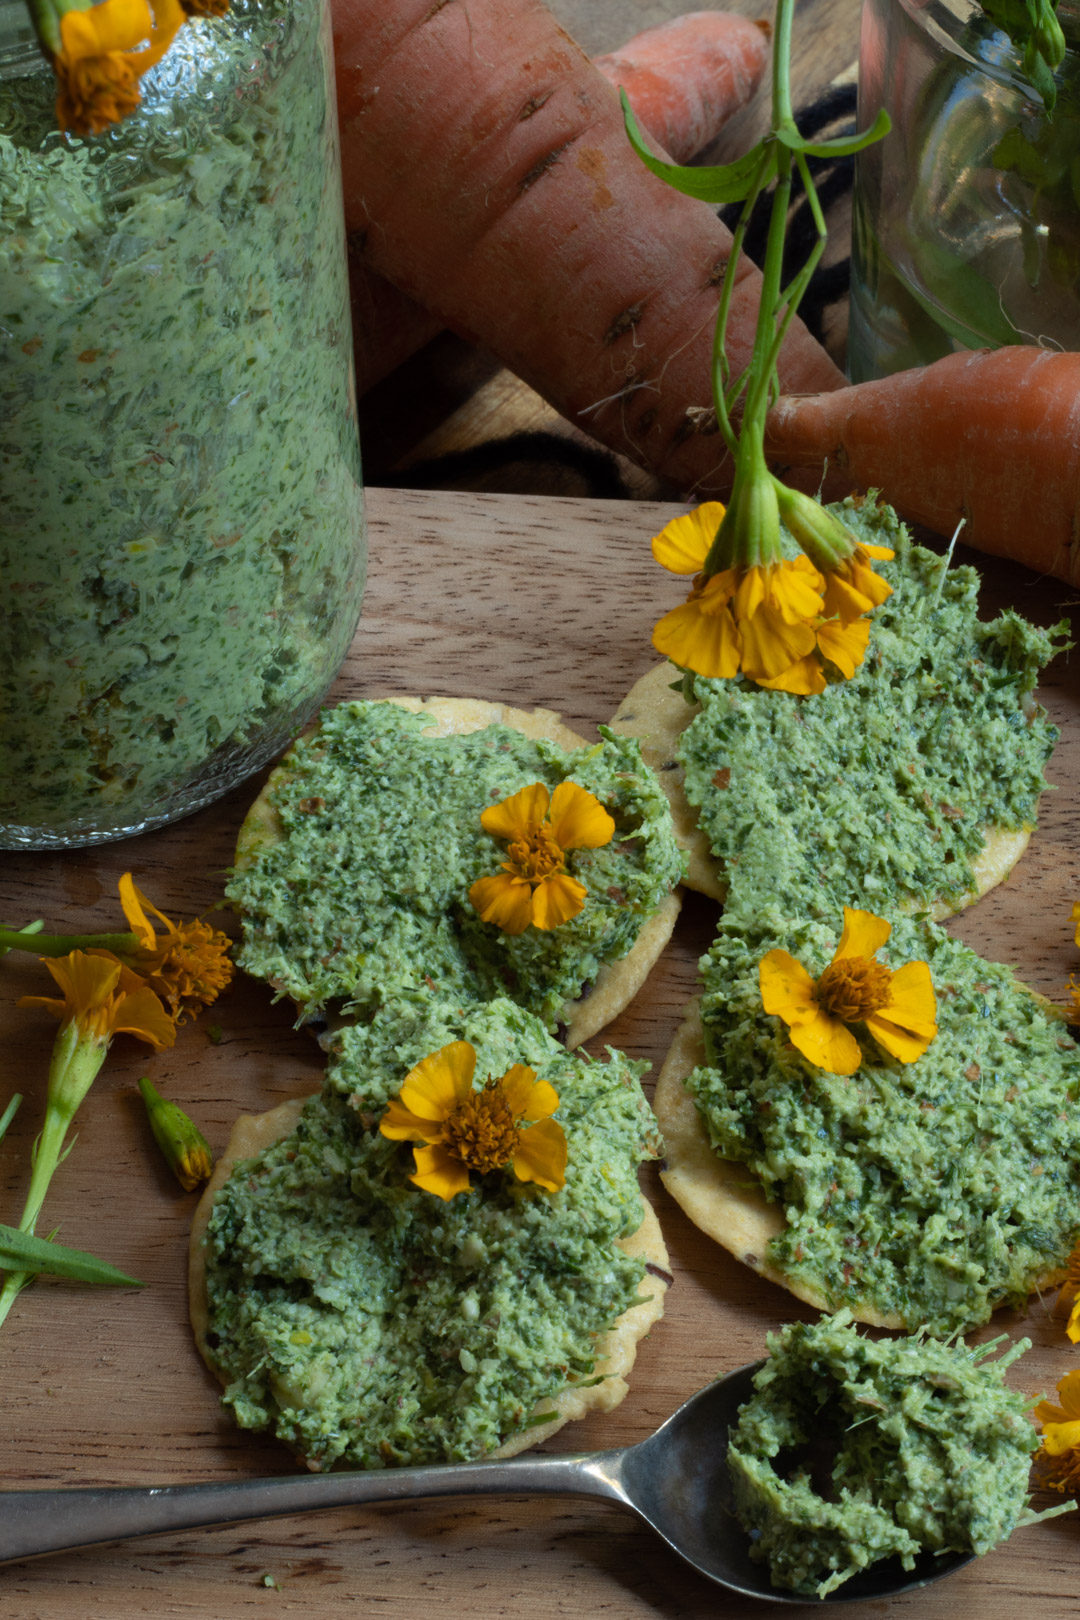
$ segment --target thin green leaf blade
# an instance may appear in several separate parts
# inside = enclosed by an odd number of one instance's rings
[[[817,158],[833,158],[851,156],[882,139],[888,134],[891,128],[891,121],[885,109],[880,109],[873,123],[868,129],[849,136],[842,136],[822,141],[806,141],[793,129],[783,129],[777,132],[777,139],[790,149]]]
[[[771,162],[762,177],[762,149],[759,144],[742,157],[728,164],[709,166],[687,166],[674,164],[657,157],[646,144],[624,91],[620,91],[627,135],[636,153],[649,169],[667,184],[689,196],[718,206],[746,200],[756,182],[767,184],[775,169],[775,159]]]
[[[87,1252],[67,1247],[0,1223],[0,1270],[18,1272],[47,1273],[96,1285],[143,1287],[142,1283]]]

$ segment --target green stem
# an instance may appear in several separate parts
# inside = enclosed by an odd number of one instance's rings
[[[64,1155],[67,1132],[79,1106],[100,1070],[109,1046],[109,1040],[88,1035],[75,1020],[61,1026],[54,1044],[49,1077],[45,1119],[33,1153],[31,1179],[18,1231],[33,1234],[52,1176]],[[15,1299],[34,1273],[9,1271],[0,1290],[0,1325],[5,1320]]]
[[[712,384],[716,419],[735,464],[731,498],[703,567],[707,578],[728,567],[768,566],[781,560],[780,513],[786,490],[768,469],[764,451],[767,415],[779,392],[778,361],[783,341],[825,245],[825,223],[805,157],[794,152],[781,136],[797,133],[792,110],[790,61],[795,0],[778,0],[774,24],[771,135],[762,147],[762,158],[733,235],[732,249],[722,285],[713,350]],[[732,384],[725,352],[727,325],[735,282],[735,269],[749,219],[772,175],[775,179],[765,250],[761,268],[761,288],[751,358],[743,374]],[[783,261],[794,168],[798,169],[819,236],[807,262],[785,287]],[[741,418],[737,436],[730,417],[741,397]]]
[[[40,956],[62,956],[78,949],[105,949],[121,956],[133,954],[139,948],[139,938],[132,932],[73,935],[48,934],[35,930],[34,926],[19,930],[0,925],[0,954],[13,950],[28,951]]]

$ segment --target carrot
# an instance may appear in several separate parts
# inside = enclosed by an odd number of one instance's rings
[[[1007,557],[1074,585],[1080,583],[1080,354],[1014,346],[993,350],[961,351],[922,367],[810,397],[780,399],[770,416],[766,450],[774,470],[830,467],[834,488],[862,491],[875,488],[905,518],[949,537],[963,518],[962,541],[990,554]]]
[[[752,98],[768,63],[770,30],[768,24],[730,12],[700,11],[677,16],[637,35],[615,52],[593,58],[595,68],[625,90],[639,124],[665,149],[674,162],[687,163],[713,143],[724,124]]]
[[[365,262],[463,336],[489,349],[573,423],[680,487],[720,488],[725,478],[720,438],[694,431],[711,407],[711,356],[719,275],[730,249],[730,235],[710,207],[664,185],[641,164],[628,143],[616,91],[537,0],[337,0],[335,30],[346,220],[361,237]],[[781,362],[781,384],[791,392],[839,386],[842,376],[806,329],[793,323]],[[731,364],[738,372],[750,356],[760,277],[749,262],[741,266],[729,323]]]
[[[675,162],[686,163],[714,142],[726,122],[751,100],[768,62],[768,27],[728,12],[704,11],[683,15],[633,37],[616,52],[594,58],[594,65],[615,85],[625,88],[639,124],[663,146]],[[441,325],[437,318],[367,268],[359,251],[350,251],[350,275],[357,388],[362,394],[435,336]]]
[[[661,144],[676,162],[687,162],[714,142],[727,120],[748,103],[761,80],[768,59],[767,28],[731,12],[705,11],[685,15],[634,36],[616,52],[594,58],[594,65],[615,85],[625,88],[639,124]],[[435,336],[441,326],[437,318],[367,268],[359,251],[351,251],[349,264],[357,387],[362,394]]]

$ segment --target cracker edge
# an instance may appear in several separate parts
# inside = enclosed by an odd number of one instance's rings
[[[565,1043],[570,1049],[587,1041],[628,1006],[643,985],[670,938],[681,908],[681,895],[677,889],[665,897],[643,925],[629,951],[622,958],[603,964],[588,993],[576,1001],[563,1004],[561,1021],[567,1028]],[[377,699],[429,717],[433,735],[463,735],[496,723],[511,726],[531,740],[548,740],[568,751],[589,746],[587,740],[566,725],[556,711],[540,708],[528,711],[498,702],[437,696],[422,699],[400,694]],[[247,813],[238,833],[235,863],[237,870],[249,865],[261,849],[281,838],[282,830],[271,800],[273,786],[279,772],[288,772],[289,754],[275,768]],[[315,725],[302,735],[308,738],[318,730]]]
[[[533,1414],[548,1418],[512,1436],[489,1457],[507,1458],[550,1438],[568,1422],[615,1409],[628,1394],[627,1380],[635,1362],[638,1343],[663,1316],[668,1279],[647,1270],[637,1286],[638,1299],[596,1338],[597,1358],[589,1383],[582,1386],[570,1386],[538,1403]],[[214,1200],[238,1161],[255,1156],[294,1131],[307,1101],[318,1092],[287,1100],[261,1115],[239,1115],[234,1124],[224,1154],[220,1157],[193,1213],[188,1250],[189,1317],[199,1355],[221,1383],[208,1346],[209,1313],[206,1280],[205,1238]],[[670,1261],[656,1212],[642,1193],[643,1218],[635,1231],[615,1241],[623,1251],[670,1276]]]

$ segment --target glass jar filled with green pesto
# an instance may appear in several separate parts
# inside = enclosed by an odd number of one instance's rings
[[[225,15],[188,17],[154,67],[138,78],[138,105],[119,121],[86,136],[58,128],[57,77],[35,42],[24,0],[0,0],[0,848],[56,848],[119,838],[169,821],[216,798],[283,748],[324,697],[354,635],[364,583],[366,550],[327,0],[234,0]]]

